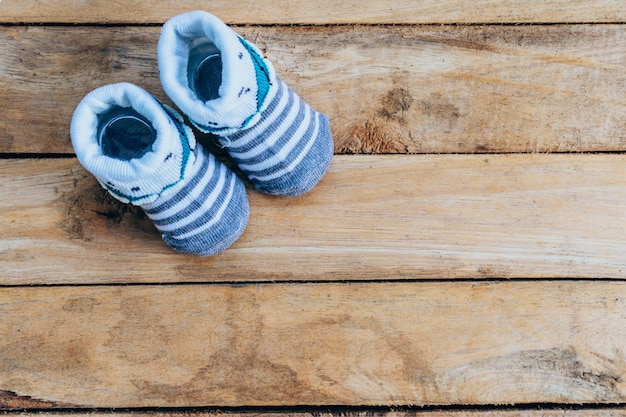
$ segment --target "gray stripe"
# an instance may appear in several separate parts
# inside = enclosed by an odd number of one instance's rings
[[[228,171],[225,180],[225,184],[213,205],[209,208],[199,217],[190,223],[179,228],[167,231],[167,233],[174,237],[188,233],[199,228],[214,219],[216,215],[223,206],[231,202],[227,200],[231,188],[234,174]],[[233,192],[234,196],[236,188],[236,184],[235,182],[235,189]]]
[[[167,226],[185,219],[186,218],[192,216],[197,211],[203,209],[205,210],[209,208],[203,206],[213,191],[218,186],[221,172],[226,170],[226,166],[222,165],[218,169],[214,170],[213,174],[206,187],[202,189],[202,191],[199,196],[188,202],[188,204],[183,209],[168,217],[160,220],[152,221],[161,231],[162,226]],[[228,178],[227,173],[224,178]]]
[[[144,209],[144,211],[147,215],[156,214],[162,211],[169,209],[184,199],[195,187],[203,178],[209,166],[210,160],[204,153],[200,146],[196,146],[195,152],[196,159],[193,164],[203,163],[202,164],[199,169],[186,185],[173,196],[158,206],[148,209]]]
[[[260,133],[250,132],[250,141],[239,147],[229,147],[228,150],[234,153],[243,153],[249,151],[263,142],[283,125],[287,116],[292,109],[294,104],[298,99],[293,91],[288,90],[289,98],[285,107],[275,120]]]
[[[288,166],[293,160],[297,158],[308,143],[311,140],[316,127],[319,123],[319,114],[314,110],[308,106],[306,106],[311,114],[311,122],[301,138],[300,137],[296,147],[290,151],[290,152],[284,160],[272,166],[261,171],[255,171],[253,175],[261,177],[270,175]],[[306,159],[305,157],[300,163],[304,162]],[[260,178],[256,181],[262,181]],[[313,149],[314,145],[310,148]]]
[[[264,120],[270,116],[278,106],[284,93],[284,83],[277,78],[278,86],[278,90],[275,96],[268,106],[261,114],[261,119],[259,120]],[[234,141],[242,138],[246,136],[249,131],[254,128],[254,126],[250,128],[236,133],[228,136],[230,140]]]
[[[247,167],[246,165],[254,165],[262,162],[270,158],[289,141],[304,122],[308,108],[305,102],[299,99],[295,100],[299,106],[298,112],[295,119],[282,134],[276,143],[261,153],[251,158],[241,159],[234,155],[233,158],[237,161],[239,165],[244,165],[241,168],[248,173],[255,172],[254,168]],[[267,135],[276,135],[275,131],[270,132],[268,128]],[[284,126],[275,126],[275,127],[280,128]],[[262,137],[259,141],[263,141]],[[280,122],[275,125],[280,125]]]
[[[253,179],[252,181],[260,191],[270,194],[285,196],[296,196],[310,191],[323,177],[332,161],[333,153],[333,143],[327,116],[320,114],[318,115],[319,129],[319,134],[315,136],[315,141],[305,157],[293,170],[286,174],[270,180],[265,180]]]

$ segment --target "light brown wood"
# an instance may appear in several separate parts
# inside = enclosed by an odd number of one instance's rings
[[[338,407],[339,411],[329,411],[320,406],[321,411],[287,411],[258,412],[248,411],[244,412],[219,410],[215,411],[200,411],[164,412],[160,411],[147,413],[148,417],[283,417],[622,417],[626,416],[626,408],[614,407],[607,407],[570,408],[556,409],[538,407],[513,409],[475,410],[431,410],[420,408],[415,411],[398,410],[397,407],[393,407],[393,411],[380,410],[375,408],[367,411],[353,411],[348,407]],[[93,411],[82,412],[74,411],[70,413],[50,411],[45,414],[51,417],[137,417],[137,413],[119,412],[114,413]],[[20,417],[34,417],[42,415],[37,412],[22,412]],[[315,406],[310,408],[315,410]]]
[[[462,0],[424,0],[419,2],[410,0],[340,0],[333,2],[332,7],[321,7],[319,2],[304,0],[267,0],[242,3],[224,0],[214,1],[190,0],[183,3],[172,0],[164,0],[148,3],[137,0],[128,1],[114,0],[77,1],[49,0],[42,2],[35,0],[5,1],[0,2],[0,22],[143,23],[160,23],[179,13],[190,10],[200,9],[209,11],[232,23],[261,24],[277,24],[398,23],[518,23],[523,22],[542,23],[565,22],[621,22],[626,20],[626,13],[621,0],[555,0],[548,2],[537,0],[485,0],[470,5]]]
[[[27,417],[320,417],[626,417],[626,221],[626,24],[624,0],[434,0],[240,1],[0,0],[0,397],[0,412]],[[211,258],[196,258],[171,252],[141,210],[114,201],[73,158],[49,158],[73,153],[68,134],[72,110],[87,91],[106,83],[130,80],[169,103],[158,81],[155,50],[161,24],[176,13],[203,8],[218,15],[262,49],[281,75],[306,101],[330,116],[338,154],[421,154],[417,155],[338,155],[328,176],[310,195],[295,199],[270,198],[249,188],[252,216],[247,232],[230,250]]]
[[[142,210],[119,203],[107,194],[75,159],[33,160],[0,160],[0,271],[0,284],[226,281],[475,278],[624,278],[626,269],[626,222],[622,221],[626,202],[626,154],[599,154],[515,155],[336,156],[329,173],[311,193],[296,199],[273,198],[249,189],[251,216],[247,231],[230,249],[214,257],[204,258],[180,255],[167,248]]]
[[[625,151],[626,147],[626,53],[626,26],[619,25],[532,26],[321,27],[237,28],[244,36],[258,44],[275,65],[279,74],[307,101],[330,116],[338,153],[443,153]],[[0,151],[14,153],[73,153],[69,138],[69,123],[75,107],[86,92],[103,84],[122,81],[134,82],[167,102],[158,79],[155,53],[159,27],[17,27],[0,27],[0,108],[4,109],[0,124]]]
[[[531,403],[623,403],[626,399],[626,360],[624,356],[626,287],[623,282],[557,281],[548,282],[448,283],[275,284],[236,286],[229,285],[0,288],[0,390],[65,407],[222,406],[342,405],[419,405]]]

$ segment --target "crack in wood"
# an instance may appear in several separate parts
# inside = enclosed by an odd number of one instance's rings
[[[70,404],[58,402],[35,398],[27,395],[21,395],[13,391],[5,390],[0,390],[0,410],[36,409],[66,408],[71,406]]]

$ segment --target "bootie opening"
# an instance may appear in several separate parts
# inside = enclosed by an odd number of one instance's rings
[[[110,157],[125,160],[130,160],[135,158],[139,158],[147,152],[152,150],[152,146],[157,137],[157,133],[154,127],[150,121],[131,107],[124,107],[115,105],[106,111],[98,115],[98,129],[97,136],[103,153]]]
[[[332,161],[334,146],[328,118],[314,109],[277,77],[271,64],[257,47],[240,36],[218,18],[206,12],[194,11],[176,16],[164,23],[158,45],[158,59],[161,82],[165,92],[199,130],[216,135],[233,160],[258,190],[272,195],[297,196],[307,192],[320,181]],[[202,64],[202,58],[212,55],[215,65],[221,64],[221,80],[216,79],[220,72],[210,63]],[[201,97],[208,87],[218,89],[212,93],[218,97],[204,101]],[[210,48],[202,54],[200,48]]]
[[[191,45],[187,67],[187,72],[189,87],[195,93],[198,98],[204,102],[215,99],[219,97],[219,89],[222,83],[222,63],[220,51],[208,38],[197,38]]]
[[[171,192],[173,187],[185,178],[188,168],[193,161],[193,149],[196,144],[191,129],[183,125],[181,117],[161,103],[140,87],[127,83],[119,83],[102,86],[92,91],[83,98],[75,110],[70,128],[73,146],[77,156],[82,165],[95,176],[110,193],[121,201],[140,205],[154,200],[165,193]]]
[[[270,89],[275,78],[274,70],[270,63],[263,58],[261,52],[242,38],[222,21],[207,12],[195,11],[179,15],[167,21],[162,28],[158,46],[158,61],[161,83],[166,93],[199,130],[220,135],[227,135],[252,126],[260,120],[260,115],[271,99]]]

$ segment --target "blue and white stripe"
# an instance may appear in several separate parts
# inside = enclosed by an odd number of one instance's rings
[[[158,59],[161,82],[166,93],[200,131],[217,135],[233,159],[258,190],[272,195],[295,196],[305,193],[313,188],[325,174],[333,158],[333,141],[327,116],[317,112],[288,87],[276,74],[270,61],[264,58],[257,47],[243,39],[217,17],[202,11],[193,11],[176,16],[166,22],[162,29],[158,47]],[[219,97],[206,101],[199,100],[189,87],[186,73],[192,40],[208,38],[219,50],[222,61],[222,83],[219,89]]]
[[[220,143],[228,150],[229,154],[258,190],[270,194],[285,196],[295,196],[305,193],[314,187],[327,171],[333,157],[333,143],[327,116],[316,111],[303,100],[285,83],[277,76],[269,97],[269,103],[261,115],[260,121],[250,128],[220,138]]]
[[[204,256],[212,255],[226,249],[240,237],[248,223],[249,209],[244,183],[234,173],[196,142],[193,132],[183,121],[182,117],[172,109],[163,105],[143,89],[128,83],[120,83],[101,87],[88,94],[76,108],[71,127],[72,142],[79,161],[100,183],[111,195],[121,201],[142,207],[161,234],[166,243],[177,251]],[[133,108],[145,117],[157,132],[156,138],[149,150],[139,157],[127,159],[113,157],[105,154],[98,139],[99,115],[106,112],[113,105]]]
[[[272,64],[264,60],[258,48],[242,39],[239,35],[218,18],[204,11],[191,11],[176,16],[170,19],[163,25],[157,48],[159,72],[162,86],[167,95],[189,118],[200,130],[217,134],[227,134],[252,125],[260,118],[259,114],[270,88],[270,81],[275,76]],[[219,87],[219,97],[206,101],[200,100],[189,87],[187,73],[191,44],[198,39],[205,39],[213,43],[220,52],[222,64],[222,81]]]
[[[201,146],[197,146],[195,152],[196,157],[188,181],[168,195],[142,207],[168,244],[177,251],[205,256],[217,253],[227,248],[238,239],[245,229],[249,216],[249,207],[243,182],[229,169],[211,154],[206,152]]]

